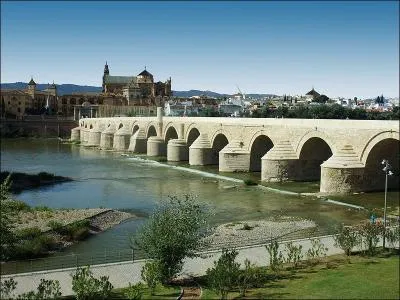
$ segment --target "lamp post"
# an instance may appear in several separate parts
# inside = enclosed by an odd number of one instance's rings
[[[388,160],[384,159],[381,164],[386,166],[382,169],[385,173],[385,188],[384,207],[384,225],[383,244],[383,248],[385,249],[386,230],[386,216],[387,198],[387,186],[388,176],[394,175],[393,174],[391,171],[391,167]]]

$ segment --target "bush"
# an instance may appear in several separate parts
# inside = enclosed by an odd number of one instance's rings
[[[285,245],[286,247],[287,254],[286,263],[292,264],[292,266],[295,270],[298,267],[299,263],[303,257],[302,250],[302,245],[295,246],[292,242],[290,242]]]
[[[363,243],[366,248],[366,252],[367,254],[372,256],[376,254],[376,251],[377,245],[380,239],[380,236],[382,236],[384,232],[384,228],[383,224],[373,223],[368,222],[359,226],[359,231],[362,237],[362,239]]]
[[[356,231],[350,227],[346,226],[342,226],[334,237],[335,244],[335,247],[340,247],[345,253],[348,258],[351,254],[352,249],[358,245],[360,244],[360,237],[357,231]]]
[[[240,297],[245,297],[246,295],[247,290],[252,287],[259,287],[263,282],[263,276],[259,268],[258,268],[247,259],[246,259],[244,263],[245,263],[245,268],[242,270],[240,270],[239,274],[236,281],[239,289],[240,295]]]
[[[40,180],[53,180],[55,176],[56,175],[49,173],[45,172],[42,172],[38,173],[38,178],[39,176]]]
[[[14,297],[14,290],[16,289],[17,283],[13,278],[8,279],[3,281],[0,281],[0,299],[13,299]]]
[[[284,262],[283,255],[281,251],[277,251],[279,250],[279,245],[277,241],[275,241],[265,246],[269,254],[269,257],[270,267],[273,272],[277,273],[282,269],[283,263]]]
[[[130,300],[141,300],[144,292],[144,287],[142,283],[140,281],[139,283],[132,285],[129,282],[129,287],[125,289],[124,294],[125,297]]]
[[[394,248],[397,241],[398,243],[400,239],[400,226],[396,226],[393,228],[387,228],[385,234],[386,240],[391,248]]]
[[[16,237],[19,239],[25,240],[26,239],[33,239],[41,235],[42,233],[42,231],[37,227],[31,227],[27,228],[21,229],[16,232]]]
[[[64,231],[64,225],[60,222],[53,220],[52,220],[47,223],[48,228],[49,226],[50,228],[50,229],[58,233],[62,234]]]
[[[243,180],[244,184],[248,186],[253,186],[258,185],[258,183],[250,179],[245,179],[247,180]]]
[[[53,249],[55,245],[55,241],[54,238],[45,234],[42,234],[31,239],[23,240],[16,244],[14,252],[12,257],[21,258],[32,258],[46,254],[48,251]]]
[[[143,267],[141,271],[141,276],[142,278],[146,283],[150,291],[150,294],[153,295],[158,282],[160,282],[161,276],[161,272],[159,263],[156,261],[150,261],[152,262],[147,262]]]
[[[109,277],[107,276],[103,276],[99,279],[95,278],[90,270],[90,266],[83,268],[78,268],[75,273],[76,274],[71,274],[72,278],[72,290],[76,295],[76,299],[80,300],[83,299],[106,299],[110,298],[111,292],[113,288],[112,284],[108,281]]]
[[[17,298],[19,299],[30,299],[34,300],[43,299],[59,299],[62,295],[59,281],[57,280],[50,280],[40,279],[40,283],[37,289],[37,292],[32,291],[25,293],[24,293]]]
[[[31,211],[31,207],[29,205],[22,201],[18,200],[12,200],[10,204],[12,208],[16,211]]]
[[[47,212],[51,212],[54,211],[50,208],[46,206],[37,206],[33,208],[34,210],[39,211]]]
[[[310,263],[314,264],[318,263],[319,259],[323,256],[325,257],[328,250],[321,241],[320,239],[311,239],[311,248],[307,250],[306,256]]]
[[[210,288],[216,291],[221,297],[221,299],[226,299],[229,291],[236,287],[238,275],[240,274],[240,264],[235,262],[235,259],[239,253],[235,250],[231,250],[223,249],[222,254],[218,261],[214,261],[214,267],[206,271],[208,281]],[[246,284],[242,284],[242,287]]]

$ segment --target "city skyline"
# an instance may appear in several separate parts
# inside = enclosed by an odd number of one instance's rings
[[[105,62],[110,66],[110,75],[137,75],[146,67],[154,76],[156,81],[163,81],[172,76],[172,90],[210,90],[215,92],[232,94],[237,92],[237,85],[245,93],[304,94],[314,87],[317,91],[330,97],[371,97],[382,94],[389,97],[399,97],[399,6],[398,2],[224,2],[15,2],[1,1],[1,82],[28,81],[32,75],[40,83],[49,82],[101,86],[101,79]]]

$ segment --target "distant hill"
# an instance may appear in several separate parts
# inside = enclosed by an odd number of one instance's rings
[[[99,93],[102,91],[102,87],[92,86],[86,86],[71,84],[57,84],[58,95],[63,95],[77,93]],[[187,98],[195,96],[205,95],[209,97],[222,98],[232,96],[229,94],[222,94],[211,91],[191,90],[187,91],[173,91],[173,95],[177,97],[182,97]],[[1,83],[1,89],[19,89],[19,90],[27,88],[27,82],[16,82],[14,83]],[[270,96],[276,96],[272,94],[246,94],[247,97],[258,98]],[[37,89],[42,90],[46,89],[50,85],[46,84],[37,84]]]
[[[61,85],[57,85],[58,94],[61,95],[76,93],[98,92],[96,93],[98,93],[102,91],[102,87],[90,86],[84,86],[72,84],[59,84]],[[27,83],[23,82],[17,82],[15,83],[1,83],[1,89],[26,89],[27,87]],[[36,86],[37,90],[42,90],[46,89],[49,85],[47,84],[37,84]]]

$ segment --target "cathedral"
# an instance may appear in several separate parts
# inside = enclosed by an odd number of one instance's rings
[[[145,69],[136,76],[114,76],[110,75],[110,71],[107,62],[105,63],[102,85],[102,92],[106,94],[111,94],[124,96],[127,101],[127,105],[162,105],[168,98],[172,96],[171,83],[171,78],[164,82],[155,82],[152,74]]]

